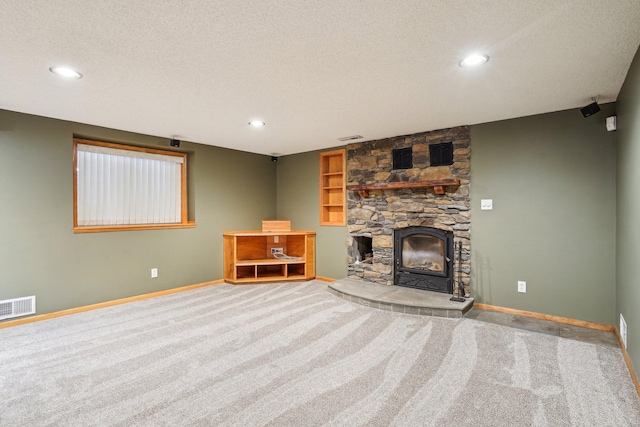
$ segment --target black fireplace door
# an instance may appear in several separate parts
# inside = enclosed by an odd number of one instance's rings
[[[394,231],[394,283],[398,285],[447,293],[453,293],[453,232],[428,227],[408,227]]]

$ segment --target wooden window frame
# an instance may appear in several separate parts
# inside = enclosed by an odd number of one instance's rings
[[[188,221],[187,182],[187,155],[184,153],[148,148],[139,147],[125,144],[119,144],[90,140],[79,138],[73,138],[73,230],[75,234],[82,233],[109,232],[120,231],[147,230],[168,229],[195,228],[195,221]],[[78,226],[78,196],[77,192],[78,166],[78,144],[90,145],[94,146],[145,153],[180,157],[184,160],[181,165],[181,223],[153,224],[110,225],[82,226]]]

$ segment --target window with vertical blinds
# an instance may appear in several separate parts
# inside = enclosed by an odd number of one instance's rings
[[[174,228],[188,225],[186,207],[186,154],[174,152],[74,139],[74,208],[74,228],[75,232],[114,231],[123,229]]]

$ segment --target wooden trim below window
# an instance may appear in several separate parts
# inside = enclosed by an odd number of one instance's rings
[[[176,229],[195,228],[197,223],[193,222],[170,224],[150,224],[128,225],[100,226],[92,226],[74,227],[73,231],[76,234],[88,233],[105,232],[124,231],[147,230],[170,229]]]

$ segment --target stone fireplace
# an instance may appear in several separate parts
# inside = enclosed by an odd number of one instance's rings
[[[452,128],[347,145],[347,177],[348,275],[375,283],[408,286],[448,293],[457,292],[457,279],[464,284],[464,294],[468,294],[470,282],[470,200],[469,195],[470,173],[470,135],[468,126]],[[462,243],[460,265],[452,246],[458,242]],[[403,247],[409,249],[408,255],[402,256]]]

